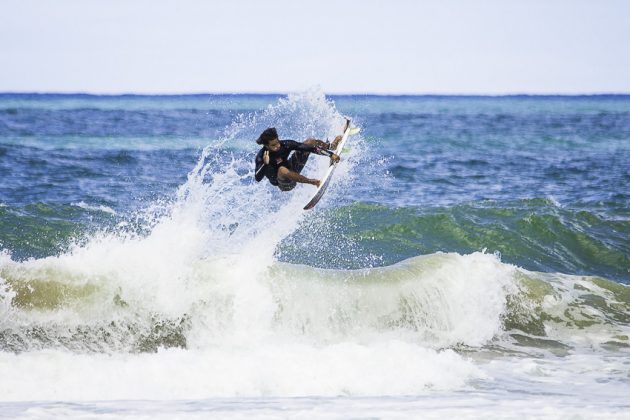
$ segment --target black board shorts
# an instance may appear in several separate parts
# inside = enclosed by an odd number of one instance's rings
[[[294,172],[301,173],[309,157],[310,153],[302,151],[294,151],[287,161],[286,167]],[[284,180],[278,177],[277,182],[278,182],[278,186],[281,191],[289,191],[296,187],[296,181]]]

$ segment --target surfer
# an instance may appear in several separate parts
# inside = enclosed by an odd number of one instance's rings
[[[279,140],[276,129],[272,127],[263,131],[256,142],[263,147],[255,157],[255,178],[258,183],[265,175],[271,184],[279,187],[281,191],[290,191],[299,183],[304,183],[319,186],[321,180],[306,178],[301,173],[311,153],[330,157],[333,162],[339,162],[339,156],[333,152],[343,136],[337,136],[332,144],[312,138],[306,139],[303,143],[291,140]]]

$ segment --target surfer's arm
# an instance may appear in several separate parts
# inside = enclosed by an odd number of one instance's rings
[[[333,162],[337,162],[340,160],[339,156],[332,151],[324,147],[320,147],[319,145],[309,146],[311,145],[304,145],[307,146],[311,147],[314,149],[312,152],[319,155],[330,157]],[[321,144],[326,144],[326,143],[319,141],[317,141],[323,143]]]
[[[316,151],[315,149],[314,153],[324,156],[330,157],[330,159],[334,162],[339,162],[340,158],[339,156],[332,151],[325,148],[322,148],[315,146]]]
[[[310,139],[314,144],[301,143],[292,141],[291,144],[293,150],[296,150],[308,152],[332,158],[334,161],[338,161],[339,157],[332,151],[319,145],[327,145],[327,143],[323,141],[314,139]]]
[[[335,154],[333,151],[323,148],[317,147],[316,145],[315,149],[316,149],[315,153],[321,155],[331,157],[335,156]]]
[[[264,149],[262,149],[257,155],[255,161],[256,165],[255,172],[255,181],[260,182],[263,178],[265,174],[266,165],[263,158],[263,153]]]

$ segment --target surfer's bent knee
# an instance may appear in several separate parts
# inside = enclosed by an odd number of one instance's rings
[[[288,174],[290,173],[290,170],[287,168],[283,166],[279,166],[277,174],[278,178],[281,178],[286,179]]]

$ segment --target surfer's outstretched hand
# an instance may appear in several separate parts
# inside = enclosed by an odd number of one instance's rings
[[[336,163],[340,161],[340,157],[336,154],[333,153],[330,158],[332,162]]]

